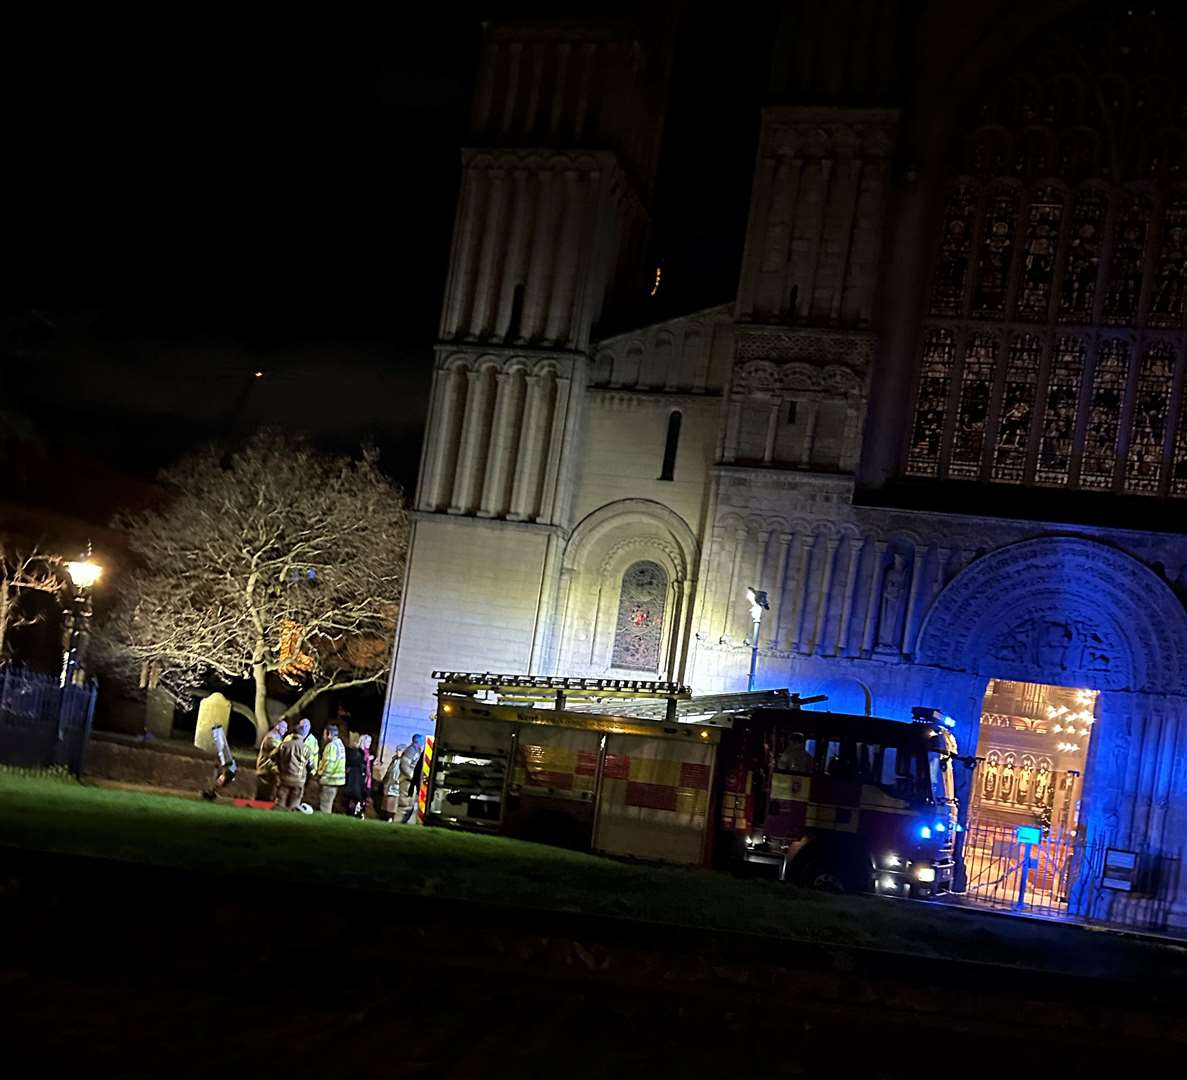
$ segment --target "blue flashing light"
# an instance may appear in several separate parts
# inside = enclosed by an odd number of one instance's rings
[[[942,833],[946,831],[946,825],[941,822],[936,822],[934,827],[934,831],[938,833]]]
[[[922,839],[926,840],[931,838],[932,832],[931,828],[927,825],[922,825],[919,829],[919,835]]]
[[[954,831],[959,833],[963,831],[963,827],[957,822],[954,826]]]
[[[956,721],[951,715],[945,715],[942,721],[945,727],[952,728],[956,728]]]

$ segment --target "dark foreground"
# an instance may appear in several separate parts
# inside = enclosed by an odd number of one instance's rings
[[[310,1075],[372,1074],[403,1077],[804,1076],[1000,1076],[1004,1058],[1044,1065],[1045,1075],[1131,1074],[1142,1067],[1163,1070],[1187,1048],[1187,990],[1180,981],[1090,979],[1008,967],[899,956],[862,949],[641,924],[597,916],[538,912],[321,886],[264,885],[162,868],[8,849],[4,853],[2,998],[7,1062],[33,1064],[46,1076],[84,1069],[91,1076]]]

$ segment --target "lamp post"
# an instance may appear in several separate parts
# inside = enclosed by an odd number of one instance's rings
[[[81,559],[67,562],[66,566],[72,586],[71,601],[66,613],[68,634],[64,652],[61,686],[65,687],[76,682],[80,673],[84,672],[83,663],[87,641],[87,624],[92,613],[91,590],[103,573],[103,567],[92,559],[90,543]]]
[[[748,682],[748,692],[754,691],[757,660],[758,656],[762,613],[769,608],[767,592],[750,587],[746,591],[746,598],[750,606],[752,622],[751,657]]]

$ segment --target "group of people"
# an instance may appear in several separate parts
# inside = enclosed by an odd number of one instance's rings
[[[279,720],[261,740],[257,758],[257,801],[273,802],[278,809],[302,810],[306,786],[312,779],[318,783],[318,810],[331,814],[340,792],[345,787],[346,812],[361,819],[374,790],[376,769],[370,734],[351,733],[348,747],[343,744],[338,724],[327,724],[320,747],[308,719],[303,717],[290,732],[287,721]],[[424,747],[422,736],[414,735],[408,745],[399,749],[390,762],[379,785],[377,807],[382,818],[407,824],[416,810],[416,793]]]

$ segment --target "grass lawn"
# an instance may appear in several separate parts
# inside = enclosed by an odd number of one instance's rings
[[[1187,977],[1187,950],[1161,947],[1073,927],[991,917],[948,907],[861,896],[838,897],[801,891],[771,881],[741,880],[710,871],[637,865],[505,839],[352,819],[243,809],[230,804],[130,792],[0,773],[0,844],[261,878],[366,887],[421,896],[438,896],[532,908],[578,912],[1033,967],[1091,975]]]

